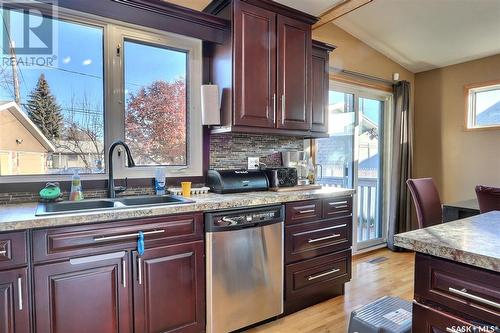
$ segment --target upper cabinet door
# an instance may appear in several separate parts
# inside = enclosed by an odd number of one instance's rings
[[[311,128],[311,85],[312,75],[311,76],[312,51],[311,26],[302,22],[284,16],[278,15],[278,93],[279,97],[277,121],[277,127],[285,129],[308,130]]]
[[[312,126],[311,130],[317,132],[322,132],[326,133],[328,130],[328,109],[329,77],[329,55],[327,51],[313,47],[312,54]]]
[[[275,128],[276,98],[276,13],[239,1],[235,1],[234,26],[234,125],[271,128]]]

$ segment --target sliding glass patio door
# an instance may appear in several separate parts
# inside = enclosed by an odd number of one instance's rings
[[[361,250],[365,248],[385,243],[386,239],[386,230],[384,202],[387,175],[389,171],[388,155],[389,149],[387,135],[390,124],[389,113],[391,94],[356,87],[348,85],[332,83],[329,95],[329,133],[330,137],[316,140],[315,150],[316,162],[321,165],[322,176],[319,182],[327,186],[344,187],[357,189],[354,198],[354,215],[353,236],[355,250]]]

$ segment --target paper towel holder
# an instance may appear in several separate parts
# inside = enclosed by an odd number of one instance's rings
[[[219,86],[212,84],[205,84],[201,86],[201,100],[202,122],[203,125],[220,125],[220,103]]]

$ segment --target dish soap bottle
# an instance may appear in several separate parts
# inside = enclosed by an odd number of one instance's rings
[[[157,195],[161,196],[166,194],[165,188],[166,178],[166,172],[165,168],[160,167],[156,169],[155,180],[155,187],[156,195]]]
[[[78,174],[78,170],[75,170],[73,176],[72,175],[71,190],[69,200],[72,201],[76,201],[83,200],[83,195],[81,181],[80,175]]]

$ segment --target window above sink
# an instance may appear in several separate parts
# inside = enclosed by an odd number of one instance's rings
[[[201,61],[201,40],[110,20],[61,8],[48,14],[45,10],[27,11],[3,8],[1,14],[7,33],[1,34],[10,46],[2,51],[2,67],[3,81],[0,87],[0,100],[12,102],[0,112],[0,183],[68,180],[75,169],[79,171],[83,179],[105,179],[107,170],[106,152],[109,144],[116,140],[123,140],[129,144],[139,167],[132,170],[126,168],[123,154],[115,153],[116,176],[120,178],[152,178],[155,174],[155,166],[166,166],[168,176],[202,176],[202,131],[200,111]],[[51,27],[54,46],[51,55],[55,61],[42,65],[32,64],[21,61],[24,56],[22,30],[26,22],[44,24]]]

